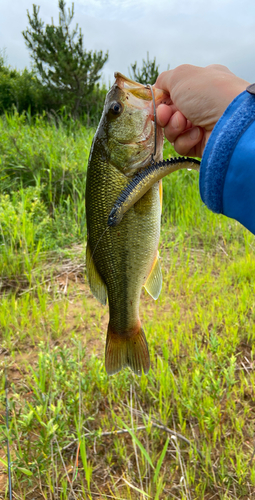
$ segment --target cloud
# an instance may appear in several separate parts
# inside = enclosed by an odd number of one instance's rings
[[[6,49],[6,54],[10,65],[19,69],[30,66],[30,60],[29,53],[24,40],[22,33],[28,26],[27,10],[32,14],[33,8],[33,3],[37,4],[36,0],[12,0],[12,2],[1,2],[0,29],[0,49]],[[51,17],[54,16],[56,22],[58,22],[58,3],[48,0],[37,1],[40,5],[40,17],[47,23],[51,23]]]
[[[255,44],[255,3],[251,0],[243,0],[242,5],[236,0],[211,0],[207,2],[200,0],[77,0],[75,4],[74,26],[77,21],[84,35],[84,45],[89,50],[109,50],[109,59],[104,68],[104,79],[113,81],[114,70],[128,75],[128,69],[135,60],[140,66],[148,51],[151,58],[155,57],[163,72],[169,64],[172,68],[183,63],[187,63],[204,66],[213,63],[225,64],[235,73],[251,82],[255,80],[254,48]],[[0,47],[6,47],[9,63],[19,68],[29,65],[29,55],[21,33],[28,24],[26,13],[27,7],[32,13],[32,0],[12,0],[11,4],[1,6],[0,31]],[[45,22],[51,22],[51,16],[58,24],[58,12],[57,1],[40,0],[40,15]],[[71,6],[71,2],[67,1],[67,6]]]

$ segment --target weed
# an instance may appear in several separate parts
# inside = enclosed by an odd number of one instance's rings
[[[253,498],[255,489],[254,456],[255,389],[254,366],[255,311],[254,288],[254,237],[236,222],[209,212],[198,197],[198,173],[181,171],[164,179],[164,199],[160,250],[163,273],[163,289],[157,302],[153,303],[145,292],[142,296],[140,312],[149,345],[152,366],[147,376],[136,377],[128,369],[108,378],[104,368],[104,348],[108,311],[92,298],[84,276],[84,237],[86,233],[84,206],[86,165],[93,132],[80,125],[48,122],[45,117],[27,120],[25,116],[12,114],[0,119],[0,174],[0,252],[1,256],[0,361],[0,498],[6,498],[7,473],[5,407],[3,366],[8,360],[8,376],[10,380],[10,426],[9,435],[15,496],[19,498],[76,499],[185,499],[200,500]],[[165,145],[164,157],[174,153],[170,145]]]

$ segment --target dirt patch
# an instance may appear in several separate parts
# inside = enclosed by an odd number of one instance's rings
[[[103,357],[109,315],[108,314],[108,307],[103,307],[92,295],[83,275],[80,276],[73,273],[65,273],[57,277],[47,284],[47,291],[52,300],[49,304],[45,315],[41,319],[42,326],[37,338],[31,339],[29,335],[14,343],[11,352],[8,347],[0,347],[0,369],[6,365],[8,369],[8,378],[9,384],[14,383],[17,385],[22,384],[24,376],[27,372],[29,365],[33,367],[38,360],[38,345],[42,337],[48,339],[50,348],[57,346],[70,345],[70,336],[78,337],[84,347],[88,356],[92,354]],[[51,318],[50,316],[56,302],[58,303],[60,318],[63,314],[64,322],[64,326],[60,336],[59,334],[55,339],[55,334],[52,330]],[[31,316],[31,323],[34,321]]]

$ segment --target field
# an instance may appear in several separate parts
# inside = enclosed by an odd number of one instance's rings
[[[85,265],[86,228],[84,199],[86,166],[94,131],[64,118],[34,118],[12,114],[0,119],[0,442],[0,499],[8,498],[7,452],[7,436],[5,410],[5,372],[9,383],[9,438],[12,466],[13,498],[20,500],[46,499],[52,500],[83,499],[164,500],[169,499],[208,500],[253,499],[255,492],[255,459],[254,455],[255,397],[254,347],[255,331],[255,279],[254,236],[235,221],[211,213],[202,203],[199,196],[197,172],[179,171],[164,179],[164,196],[160,252],[164,283],[160,298],[155,302],[143,291],[140,307],[141,318],[149,344],[152,366],[147,376],[137,377],[127,369],[110,378],[104,370],[104,348],[108,317],[107,307],[101,306],[91,294],[86,280]],[[165,145],[164,158],[174,154],[170,145]]]

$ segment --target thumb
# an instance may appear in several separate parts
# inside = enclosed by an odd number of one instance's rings
[[[174,143],[174,147],[177,153],[181,154],[182,155],[186,155],[190,154],[190,151],[202,141],[203,137],[203,130],[199,127],[192,127],[192,128],[188,130],[182,134],[178,136]]]

